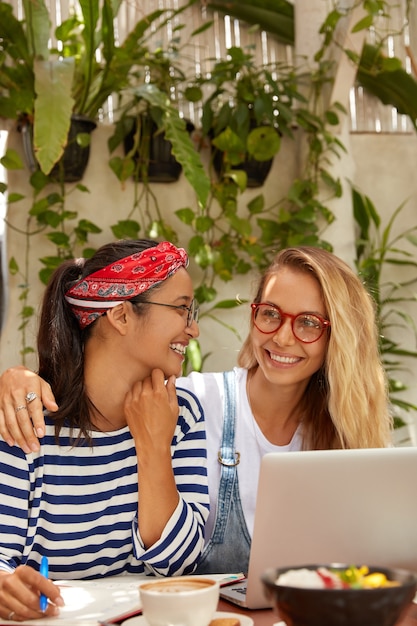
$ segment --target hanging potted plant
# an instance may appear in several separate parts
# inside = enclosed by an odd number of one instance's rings
[[[59,25],[55,32],[51,34],[51,19],[44,0],[23,0],[24,20],[19,20],[14,16],[12,4],[5,2],[0,3],[0,37],[4,53],[0,63],[0,116],[17,120],[24,133],[29,127],[33,142],[32,167],[38,167],[48,176],[60,160],[67,145],[88,149],[89,141],[86,131],[71,130],[71,124],[88,120],[87,132],[94,128],[99,115],[108,98],[126,88],[135,76],[131,68],[143,66],[144,56],[148,50],[146,43],[146,35],[161,16],[167,13],[171,16],[176,12],[167,10],[157,10],[136,23],[122,43],[117,44],[114,32],[114,20],[121,3],[115,3],[108,0],[79,0],[81,15],[74,14]],[[48,45],[51,40],[56,42],[55,48]],[[61,169],[67,170],[67,165],[61,163]]]
[[[154,174],[161,180],[161,176],[157,174],[156,151],[158,147],[158,138],[163,140],[161,151],[164,151],[163,168],[165,178],[174,163],[175,173],[182,171],[195,192],[200,205],[205,206],[210,189],[210,181],[204,169],[199,154],[190,138],[189,127],[167,94],[155,85],[146,83],[135,88],[131,88],[128,93],[129,101],[119,120],[115,125],[115,132],[109,140],[109,148],[111,153],[123,141],[127,150],[124,157],[115,156],[110,159],[110,166],[117,177],[122,182],[133,176],[136,182],[141,181],[147,186]],[[128,136],[130,144],[125,140]]]
[[[257,187],[263,184],[270,170],[274,157],[280,149],[282,135],[292,133],[291,127],[293,116],[291,110],[294,88],[291,74],[278,64],[258,66],[252,50],[234,46],[227,50],[227,58],[219,60],[214,64],[208,76],[198,80],[197,84],[207,95],[203,99],[202,131],[211,139],[212,153],[212,164],[220,177],[227,176],[233,169],[246,172],[246,187]]]
[[[121,182],[132,176],[136,183],[141,182],[147,187],[151,183],[168,183],[177,181],[182,171],[195,192],[200,206],[205,206],[210,190],[210,181],[191,136],[194,127],[192,123],[181,116],[178,106],[178,101],[185,96],[186,78],[181,65],[183,57],[181,53],[179,33],[185,25],[179,23],[174,30],[174,34],[166,48],[159,46],[154,50],[148,49],[143,55],[143,64],[136,67],[134,77],[129,86],[119,93],[119,105],[116,111],[117,118],[113,133],[108,142],[110,154],[119,146],[123,145],[124,157],[113,156],[110,161],[110,166]],[[209,28],[211,24],[207,23],[203,28]],[[177,11],[176,16],[186,8]]]
[[[373,44],[365,43],[361,52],[350,49],[343,50],[357,67],[356,80],[366,91],[380,100],[383,104],[395,107],[399,113],[408,116],[414,128],[417,128],[417,81],[406,69],[401,59],[383,53],[387,39],[400,34],[389,29],[380,33],[378,28],[373,28]],[[209,9],[218,10],[254,27],[258,27],[277,38],[277,40],[286,45],[295,46],[295,16],[294,3],[286,0],[203,0]],[[356,5],[342,7],[338,4],[329,12],[320,29],[324,37],[323,49],[316,51],[315,60],[320,61],[333,39],[343,19],[348,16]],[[352,29],[352,33],[371,28],[382,15],[389,16],[389,3],[382,1],[361,3],[364,10],[364,16]],[[406,6],[407,15],[412,4],[407,1]]]
[[[121,93],[119,117],[115,125],[115,132],[108,142],[111,153],[122,142],[125,154],[124,167],[133,170],[134,180],[149,183],[168,183],[177,181],[183,169],[181,162],[182,158],[181,150],[178,161],[174,153],[178,152],[178,139],[182,139],[181,146],[189,151],[189,158],[197,158],[194,147],[184,133],[190,134],[194,128],[193,124],[189,121],[181,119],[177,105],[180,87],[185,80],[185,75],[181,68],[175,61],[179,54],[178,39],[173,39],[166,50],[159,46],[155,51],[149,50],[144,57],[144,67],[137,72],[136,86],[132,86]],[[172,142],[167,136],[167,132],[171,136]],[[175,126],[175,133],[171,132]]]
[[[18,20],[13,13],[12,5],[3,1],[0,6],[0,36],[5,54],[0,70],[0,86],[2,97],[0,107],[0,116],[15,119],[24,139],[24,145],[29,167],[33,171],[39,168],[53,180],[63,173],[64,180],[77,180],[83,175],[73,171],[66,155],[58,166],[66,146],[82,164],[87,165],[89,146],[89,134],[96,126],[95,120],[98,108],[87,106],[88,96],[88,86],[80,91],[79,86],[87,76],[92,80],[98,69],[87,60],[93,58],[91,41],[98,15],[98,2],[91,2],[82,27],[80,20],[74,15],[58,27],[55,33],[51,33],[51,21],[49,12],[43,0],[35,3],[25,0],[23,4],[24,19]],[[49,41],[56,38],[60,51],[49,47]],[[97,103],[97,107],[102,106],[107,93]],[[82,8],[87,10],[87,3],[81,3]],[[76,69],[76,55],[79,63]]]

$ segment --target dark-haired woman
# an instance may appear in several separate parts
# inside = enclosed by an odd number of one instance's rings
[[[174,379],[180,374],[189,338],[198,337],[197,314],[185,251],[167,242],[140,240],[105,244],[89,261],[65,261],[53,274],[43,299],[38,336],[39,373],[51,385],[60,408],[45,417],[45,431],[39,449],[28,454],[0,438],[0,618],[16,620],[39,618],[39,593],[50,598],[46,615],[54,615],[62,602],[59,589],[51,580],[90,578],[127,573],[179,574],[193,571],[204,544],[203,528],[208,514],[208,497],[204,419],[196,396],[185,391],[177,398]],[[49,581],[38,573],[42,555],[49,558]],[[30,400],[15,407],[17,418],[30,410]]]

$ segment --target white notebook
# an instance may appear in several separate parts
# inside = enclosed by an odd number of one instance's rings
[[[71,580],[55,581],[60,587],[66,605],[60,611],[59,616],[42,618],[18,623],[27,626],[96,626],[102,622],[118,624],[121,620],[126,620],[142,613],[139,595],[139,585],[154,579],[142,574],[135,575],[133,574],[123,575],[105,577],[89,580]],[[219,580],[220,586],[231,584],[232,581],[241,579],[243,575],[239,573],[230,575],[218,574],[208,574],[203,577]],[[0,617],[0,625],[16,625],[16,621],[2,620]]]
[[[266,608],[269,604],[265,597],[261,580],[262,573],[268,568],[307,564],[338,563],[374,565],[403,568],[417,572],[417,447],[403,447],[386,449],[311,451],[266,454],[262,461],[259,480],[253,538],[246,584],[233,585],[221,590],[221,597],[247,608]]]

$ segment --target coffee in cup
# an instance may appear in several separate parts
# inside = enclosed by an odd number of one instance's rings
[[[143,615],[150,626],[198,626],[208,626],[216,611],[219,598],[219,585],[218,581],[207,578],[187,576],[174,577],[154,580],[140,585],[139,591]]]

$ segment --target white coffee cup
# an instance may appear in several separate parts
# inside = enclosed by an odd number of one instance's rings
[[[188,576],[169,577],[144,583],[139,586],[139,591],[143,614],[149,626],[208,626],[216,611],[219,598],[219,582],[208,578]]]

